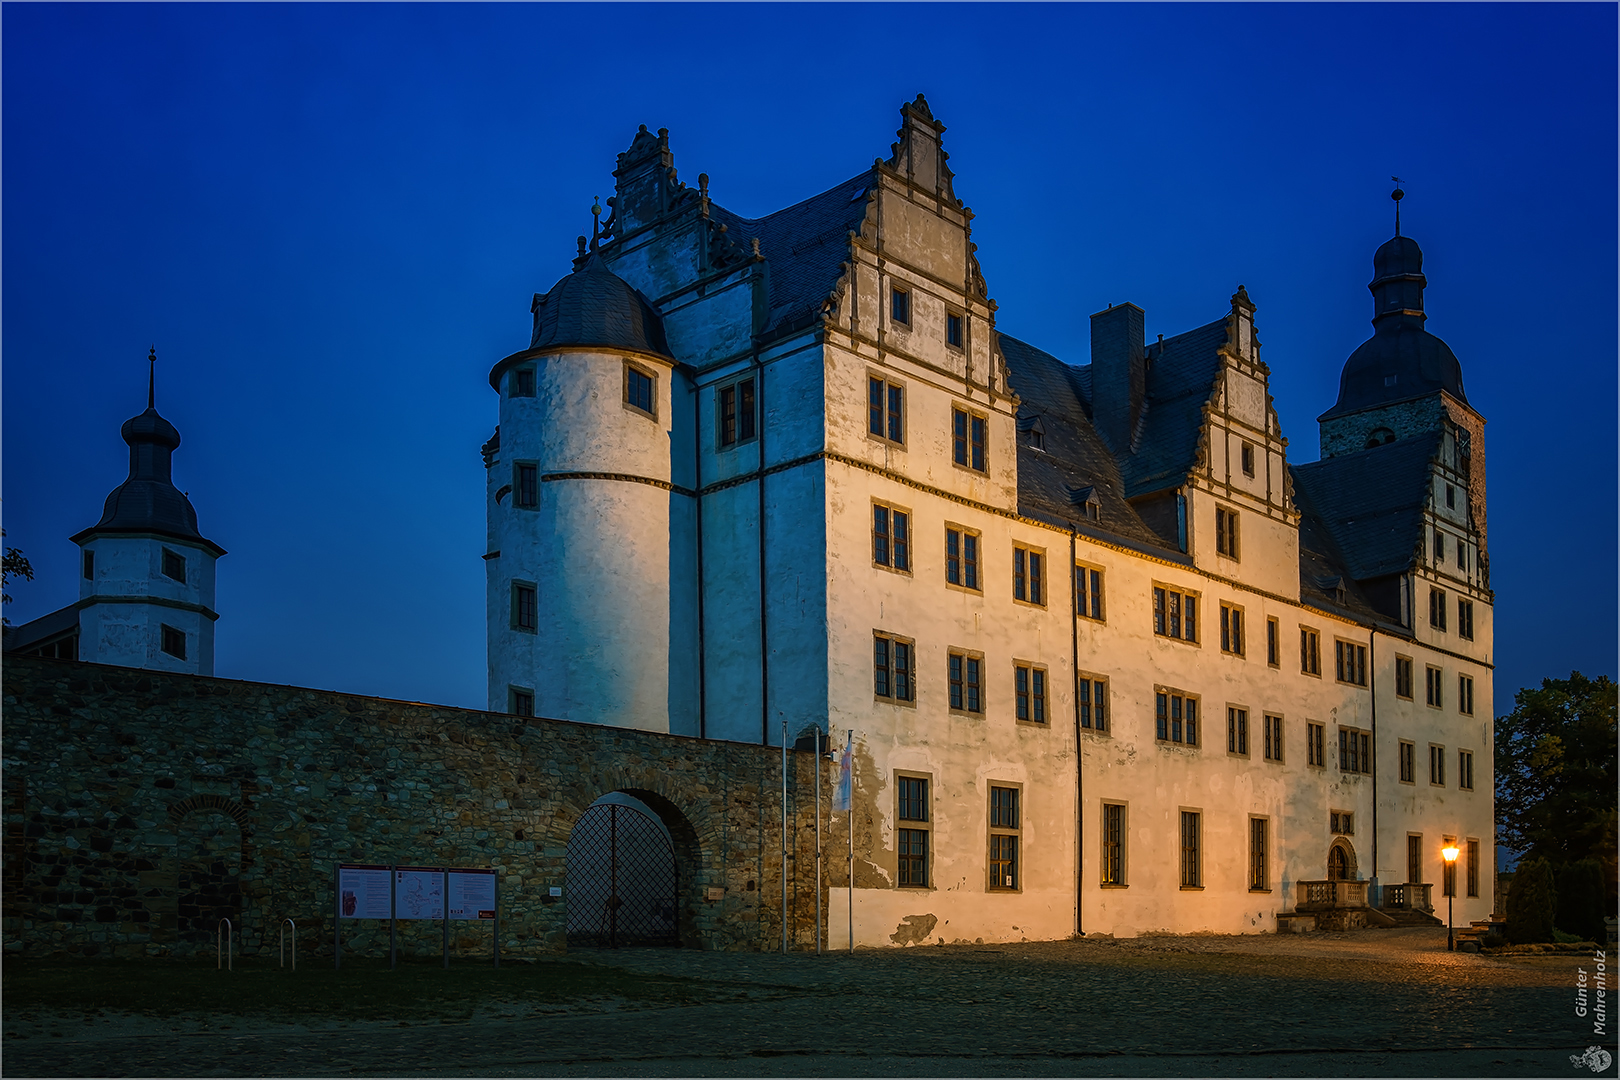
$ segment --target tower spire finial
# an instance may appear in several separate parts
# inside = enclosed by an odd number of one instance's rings
[[[1391,198],[1395,203],[1395,236],[1400,236],[1400,225],[1399,202],[1403,198],[1405,193],[1400,186],[1402,182],[1399,177],[1392,176],[1391,179],[1397,186],[1391,194]]]
[[[155,344],[149,350],[149,382],[148,409],[155,409]]]

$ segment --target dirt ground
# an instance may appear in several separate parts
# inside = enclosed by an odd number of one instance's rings
[[[145,1016],[5,1010],[2,1068],[9,1076],[1591,1076],[1569,1059],[1600,1040],[1574,1011],[1577,967],[1594,968],[1583,955],[1493,957],[1446,952],[1444,930],[1419,927],[1343,934],[1154,937],[802,954],[723,954],[678,950],[576,951],[579,961],[698,980],[697,1003],[645,1005],[601,1000],[536,1008],[484,1003],[465,1021],[304,1023],[202,1014],[158,1020]]]

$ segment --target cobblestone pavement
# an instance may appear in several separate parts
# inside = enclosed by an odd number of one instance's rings
[[[1350,934],[1242,937],[1178,937],[933,947],[823,955],[725,954],[653,949],[574,955],[590,962],[702,980],[708,1002],[675,1006],[482,1009],[467,1021],[436,1024],[296,1024],[230,1020],[6,1016],[3,1067],[6,1076],[311,1076],[853,1076],[898,1075],[968,1076],[1590,1076],[1568,1059],[1594,1041],[1590,1020],[1573,1016],[1576,967],[1587,960],[1569,955],[1506,959],[1447,953],[1443,930],[1403,928]]]

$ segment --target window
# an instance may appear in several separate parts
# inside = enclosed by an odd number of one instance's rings
[[[1445,786],[1445,748],[1439,745],[1431,744],[1429,748],[1429,760],[1430,784],[1436,786]]]
[[[909,552],[909,511],[874,502],[873,507],[873,564],[904,573],[910,573]]]
[[[1470,716],[1474,715],[1474,702],[1473,697],[1474,681],[1471,676],[1459,674],[1459,683],[1458,706],[1460,714]]]
[[[1423,879],[1423,863],[1422,856],[1423,844],[1421,834],[1409,834],[1407,840],[1407,881],[1411,883],[1421,883]]]
[[[1198,699],[1180,691],[1159,688],[1156,693],[1156,738],[1161,741],[1194,746],[1198,745]]]
[[[525,717],[531,717],[535,716],[534,707],[534,694],[530,689],[515,687],[509,687],[509,714]]]
[[[1465,541],[1458,539],[1456,546],[1456,558],[1457,566],[1462,570],[1466,572],[1468,568],[1468,549]]]
[[[1412,741],[1400,740],[1398,751],[1399,781],[1405,783],[1415,783],[1415,745]]]
[[[986,419],[976,414],[969,413],[961,409],[952,409],[953,459],[956,464],[980,472],[987,472],[986,457]]]
[[[1267,630],[1267,663],[1274,668],[1280,666],[1280,626],[1277,618],[1268,618],[1266,626]]]
[[[1240,455],[1241,467],[1244,475],[1251,478],[1255,476],[1255,448],[1251,443],[1243,442]]]
[[[979,571],[979,552],[980,536],[977,532],[952,526],[946,526],[946,576],[948,584],[975,591],[981,590]]]
[[[1018,864],[1019,792],[1017,788],[991,786],[990,791],[990,889],[1018,889]]]
[[[756,431],[755,381],[752,377],[718,389],[717,414],[719,429],[719,445],[723,449],[754,439]]]
[[[1044,606],[1043,572],[1044,552],[1014,545],[1014,562],[1013,593],[1014,599],[1037,605]]]
[[[1366,663],[1366,647],[1352,642],[1336,640],[1336,669],[1338,681],[1361,686],[1367,686]]]
[[[1468,750],[1458,750],[1458,786],[1460,790],[1473,790],[1474,786],[1473,771],[1473,752]]]
[[[959,313],[947,311],[945,322],[945,341],[948,346],[958,349],[962,348],[963,342],[963,316]]]
[[[162,551],[162,560],[161,567],[163,575],[180,583],[186,583],[186,564],[183,556],[165,547]]]
[[[1456,895],[1456,862],[1442,862],[1442,896],[1452,897]],[[1447,836],[1443,838],[1443,846],[1450,847],[1456,844],[1455,837]]]
[[[1479,897],[1479,844],[1477,840],[1470,839],[1466,843],[1464,851],[1467,895],[1471,897]]]
[[[1245,709],[1228,706],[1228,754],[1248,756],[1248,711]]]
[[[625,394],[624,403],[631,408],[656,418],[655,375],[639,366],[626,362],[625,367]]]
[[[1047,673],[1045,668],[1028,664],[1015,664],[1015,713],[1017,720],[1040,724],[1047,723]]]
[[[1351,811],[1330,810],[1330,832],[1336,835],[1354,835],[1353,821],[1354,815]]]
[[[928,888],[929,806],[929,780],[921,777],[899,776],[898,781],[898,798],[897,817],[904,825],[897,830],[899,885],[904,887]]]
[[[1102,810],[1101,884],[1105,886],[1125,886],[1124,861],[1126,832],[1125,827],[1125,805],[1104,802]]]
[[[1395,659],[1394,673],[1395,692],[1398,697],[1409,700],[1413,699],[1413,662],[1411,658],[1398,655]]]
[[[1220,606],[1220,651],[1240,657],[1244,655],[1243,609],[1223,602]]]
[[[1100,733],[1108,730],[1107,679],[1090,675],[1082,675],[1078,681],[1078,692],[1081,724],[1083,728],[1091,729]]]
[[[1193,643],[1197,643],[1197,594],[1155,584],[1152,590],[1153,602],[1154,634]]]
[[[983,661],[982,654],[951,651],[948,657],[949,708],[953,711],[982,714],[984,710],[982,687]]]
[[[1103,571],[1098,568],[1077,564],[1075,568],[1076,612],[1081,617],[1100,621],[1104,620],[1103,592]]]
[[[1269,761],[1284,762],[1283,717],[1266,713],[1263,717],[1264,735],[1264,758]]]
[[[1326,768],[1325,751],[1325,725],[1318,723],[1307,723],[1307,765]]]
[[[910,298],[909,291],[894,286],[891,290],[891,319],[893,323],[909,327],[911,320]]]
[[[90,550],[85,550],[82,554],[82,574],[85,579],[90,580],[94,580],[94,551]]]
[[[1180,884],[1182,888],[1201,888],[1200,846],[1201,812],[1182,810],[1180,814]]]
[[[1434,564],[1437,566],[1443,565],[1445,559],[1446,539],[1445,534],[1436,528],[1434,535]]]
[[[173,657],[182,660],[186,660],[186,635],[183,630],[161,623],[161,651]]]
[[[539,506],[538,491],[538,469],[536,463],[519,463],[514,465],[514,508],[535,508]]]
[[[1445,487],[1445,498],[1447,509],[1454,509],[1456,504],[1456,488],[1448,483]]]
[[[1372,761],[1370,747],[1370,732],[1340,727],[1339,732],[1339,744],[1340,766],[1342,772],[1370,774],[1372,770]]]
[[[535,397],[535,370],[528,368],[520,368],[513,371],[509,386],[509,396],[516,397]]]
[[[1319,633],[1315,630],[1301,627],[1301,667],[1302,673],[1320,676],[1319,644]]]
[[[869,434],[897,445],[904,445],[904,387],[876,377],[869,377]]]
[[[1473,613],[1473,602],[1459,597],[1457,603],[1457,611],[1458,633],[1461,638],[1468,640],[1474,640]]]
[[[537,604],[537,592],[534,584],[514,582],[512,586],[512,627],[521,631],[536,632],[538,627]]]
[[[1217,553],[1234,559],[1239,558],[1237,512],[1222,508],[1216,508],[1216,527]]]
[[[875,631],[874,636],[874,697],[900,703],[915,701],[915,690],[913,672],[914,642]]]
[[[1441,669],[1433,667],[1426,667],[1426,703],[1430,706],[1436,708],[1443,708],[1443,673]]]
[[[1268,887],[1269,879],[1267,861],[1268,819],[1261,817],[1250,817],[1249,891],[1270,891]]]
[[[1431,627],[1443,632],[1446,630],[1447,618],[1446,595],[1443,590],[1431,588],[1429,596],[1429,620]]]

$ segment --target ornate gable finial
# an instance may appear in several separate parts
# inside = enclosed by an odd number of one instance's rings
[[[1240,307],[1245,309],[1252,315],[1256,308],[1249,296],[1244,285],[1240,284],[1236,292],[1232,295],[1231,300],[1234,310]]]
[[[923,93],[919,92],[914,101],[904,107],[919,114],[923,118],[930,121],[934,121],[934,118]]]
[[[952,174],[946,163],[948,156],[941,146],[941,135],[947,129],[933,115],[923,95],[919,93],[916,99],[901,106],[902,126],[897,132],[897,141],[891,145],[891,158],[880,165],[903,176],[915,187],[959,206],[952,190]]]
[[[149,384],[148,409],[155,409],[155,364],[156,360],[154,344],[149,351]]]

